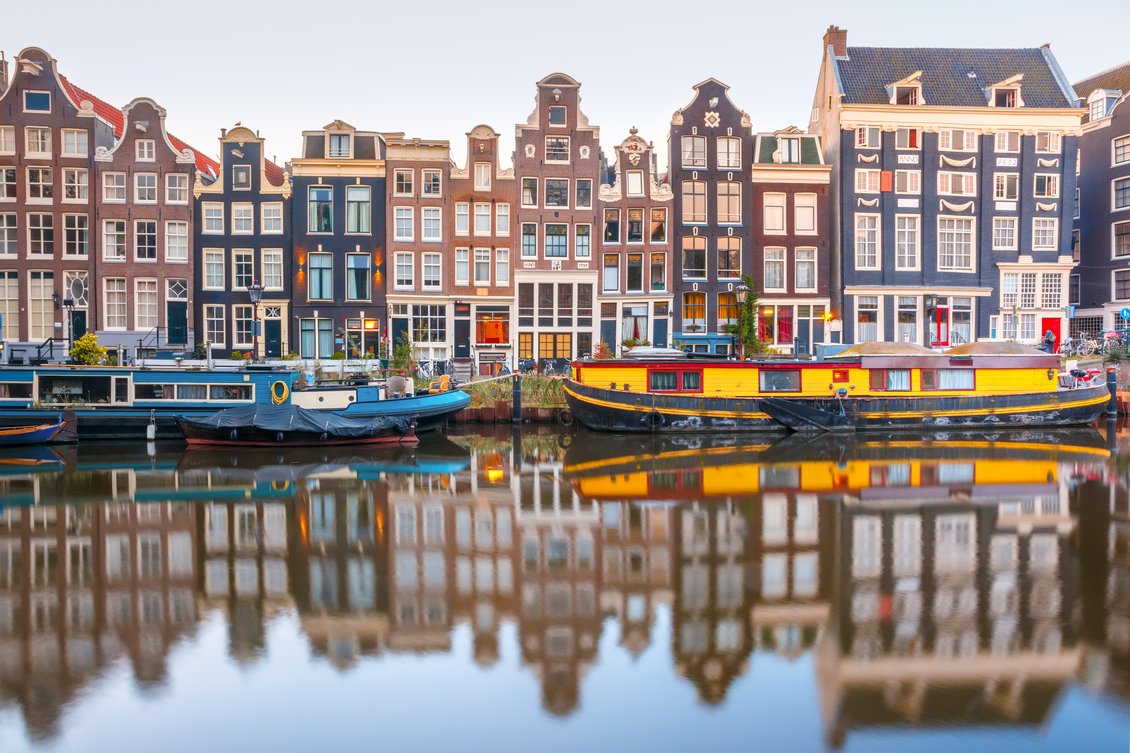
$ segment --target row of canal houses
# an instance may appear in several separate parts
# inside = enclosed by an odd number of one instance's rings
[[[513,156],[504,157],[496,130],[479,124],[466,133],[466,164],[455,165],[449,142],[357,128],[340,120],[302,134],[301,155],[279,166],[256,131],[241,124],[221,131],[218,162],[168,133],[164,109],[146,97],[115,108],[70,82],[45,51],[32,47],[0,65],[0,329],[9,360],[63,357],[68,343],[88,330],[136,355],[185,352],[206,341],[220,357],[257,348],[260,357],[373,357],[407,336],[419,357],[453,362],[466,373],[487,373],[499,362],[585,356],[599,343],[646,341],[717,353],[732,351],[744,274],[755,282],[760,337],[781,352],[807,353],[818,343],[888,340],[942,346],[981,338],[1038,342],[1049,329],[1059,338],[1117,326],[1130,286],[1130,224],[1118,213],[1130,208],[1130,152],[1116,108],[1130,88],[1130,65],[1092,78],[1085,93],[1069,84],[1049,49],[935,49],[848,47],[846,30],[829,27],[807,132],[794,127],[761,131],[715,78],[694,85],[692,100],[670,118],[667,173],[660,173],[656,145],[633,130],[607,156],[581,105],[579,82],[560,72],[537,81],[534,111],[516,130]],[[248,288],[262,285],[262,302],[253,304]]]

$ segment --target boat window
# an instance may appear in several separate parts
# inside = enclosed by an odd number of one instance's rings
[[[174,385],[160,384],[134,384],[135,400],[171,400],[175,399],[175,389]]]
[[[760,370],[760,391],[765,392],[800,392],[801,385],[800,370]]]
[[[936,369],[936,370],[922,370],[922,390],[969,390],[974,388],[974,371],[970,369]]]
[[[177,398],[180,400],[205,400],[207,396],[207,392],[206,385],[199,384],[182,384],[177,386]]]
[[[871,369],[870,374],[870,390],[875,391],[907,391],[911,389],[910,370],[901,369],[893,370]]]
[[[682,390],[687,391],[701,391],[701,373],[696,371],[691,372],[682,372]]]
[[[671,371],[656,371],[650,373],[650,389],[653,391],[676,391],[678,388],[678,373]]]
[[[251,385],[244,385],[210,385],[210,400],[251,400]]]
[[[32,396],[32,383],[0,383],[0,399],[5,398],[25,398],[30,399]]]

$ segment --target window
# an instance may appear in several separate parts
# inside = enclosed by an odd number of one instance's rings
[[[1054,250],[1058,248],[1058,218],[1033,218],[1033,249],[1042,250]]]
[[[1116,165],[1130,162],[1130,135],[1124,135],[1114,139],[1112,143],[1112,163]]]
[[[606,209],[604,212],[604,243],[620,243],[620,210],[616,209]]]
[[[919,268],[919,251],[920,245],[919,216],[898,215],[896,219],[896,270],[915,270]]]
[[[626,255],[626,292],[644,292],[643,271],[643,254],[630,254]]]
[[[971,271],[973,267],[973,218],[952,218],[938,217],[938,271]]]
[[[558,136],[545,137],[545,158],[546,162],[568,162],[570,158],[570,137]]]
[[[532,258],[537,257],[538,245],[537,223],[523,223],[521,227],[522,234],[521,239],[521,253],[523,257]]]
[[[591,253],[591,226],[587,224],[578,224],[575,228],[575,258],[580,259],[586,259],[590,257]]]
[[[856,342],[872,342],[879,341],[879,308],[877,296],[857,296],[856,301],[857,323]]]
[[[720,169],[741,169],[741,139],[733,137],[717,137],[717,167]]]
[[[346,233],[367,234],[371,232],[371,188],[367,186],[346,186]]]
[[[545,178],[545,206],[556,208],[567,208],[569,195],[569,183],[568,179],[551,178]]]
[[[1130,256],[1130,222],[1126,221],[1113,224],[1113,243],[1112,252],[1113,256]]]
[[[765,234],[784,234],[786,230],[785,208],[786,204],[786,195],[782,193],[766,193],[763,198],[763,225]]]
[[[741,199],[741,184],[736,181],[725,181],[717,183],[717,210],[719,223],[738,223],[742,222]]]
[[[974,371],[970,369],[921,369],[922,390],[974,390]]]
[[[644,209],[626,209],[627,221],[627,243],[642,243],[644,239]]]
[[[138,139],[135,143],[135,155],[137,161],[146,162],[151,162],[155,161],[155,141],[151,139]]]
[[[588,209],[592,207],[592,179],[582,179],[578,178],[575,182],[576,184],[576,209]]]
[[[455,251],[455,285],[469,285],[470,281],[470,249],[466,248],[457,248]]]
[[[491,208],[490,204],[484,203],[476,203],[474,206],[474,234],[477,236],[489,236],[491,233]]]
[[[52,214],[28,214],[29,238],[29,255],[53,255],[54,248],[53,219]]]
[[[701,136],[681,136],[681,163],[683,167],[694,168],[706,168],[706,138]]]
[[[1130,207],[1130,178],[1123,178],[1114,181],[1112,186],[1113,196],[1113,210],[1119,210]]]
[[[717,294],[717,324],[720,329],[728,325],[738,324],[740,308],[737,299],[737,294],[730,292],[722,292]]]
[[[767,369],[759,369],[760,388],[761,392],[799,392],[801,388],[801,376],[799,370]]]
[[[855,189],[857,193],[878,193],[880,190],[880,183],[881,171],[877,169],[855,169]]]
[[[786,250],[782,248],[764,248],[764,286],[766,291],[784,291],[786,287],[785,273],[786,257]]]
[[[106,202],[119,203],[126,201],[126,176],[122,173],[103,173],[103,199]]]
[[[920,148],[921,144],[921,131],[917,128],[900,128],[896,130],[896,149],[901,150],[916,150]]]
[[[399,196],[414,196],[414,171],[406,169],[398,169],[394,171],[394,195]]]
[[[993,102],[995,107],[1012,108],[1020,107],[1019,89],[1012,87],[993,88]]]
[[[308,290],[308,300],[333,300],[333,255],[329,253],[309,253],[308,258],[309,275]],[[236,287],[246,287],[239,285],[237,280]]]
[[[476,162],[474,165],[474,189],[477,191],[490,191],[492,182],[492,163]]]
[[[865,126],[856,128],[856,148],[877,149],[880,147],[880,128],[872,126]]]
[[[135,260],[157,260],[157,221],[135,221]]]
[[[152,173],[139,173],[135,175],[135,201],[142,203],[157,203],[157,175]]]
[[[563,258],[567,256],[567,247],[568,225],[564,224],[550,223],[545,224],[545,254],[546,258]]]
[[[857,269],[872,269],[876,270],[880,268],[879,247],[879,217],[875,215],[856,215],[855,222],[855,265]]]
[[[203,306],[205,322],[205,334],[206,342],[216,345],[223,346],[226,341],[226,320],[225,309],[223,305],[207,304]]]
[[[442,239],[442,229],[441,208],[435,207],[422,207],[422,227],[421,242],[440,242]]]
[[[522,185],[521,203],[523,207],[536,207],[538,194],[538,182],[536,178],[522,178]]]
[[[15,168],[4,167],[0,167],[0,200],[15,200],[17,193],[17,172]]]
[[[0,214],[0,256],[14,256],[18,254],[18,236],[17,215],[8,213],[10,214]]]
[[[509,286],[509,250],[503,248],[495,249],[495,284],[499,286]]]
[[[938,193],[942,195],[972,196],[976,195],[976,173],[938,172]]]
[[[232,203],[232,229],[231,231],[233,235],[250,235],[254,233],[254,205],[250,203]]]
[[[126,280],[122,278],[108,278],[104,280],[106,313],[105,311],[106,329],[123,330],[127,328],[127,301]]]
[[[548,123],[552,126],[566,126],[566,120],[567,108],[564,106],[550,106],[548,109]]]
[[[816,279],[816,262],[817,250],[813,248],[798,248],[795,252],[795,275],[794,284],[797,292],[808,292],[815,291],[817,286]]]
[[[1017,200],[1019,191],[1019,175],[1015,173],[996,173],[994,176],[994,200],[1008,200],[1012,201]]]
[[[168,173],[166,176],[166,203],[175,204],[187,204],[189,195],[188,190],[188,176],[181,173]]]
[[[682,211],[684,223],[705,223],[707,214],[706,199],[706,183],[701,181],[684,181],[682,189]]]
[[[666,288],[666,255],[661,253],[652,253],[650,256],[650,289],[653,291],[664,291]]]
[[[1035,183],[1034,195],[1038,198],[1059,198],[1059,176],[1054,174],[1035,174]]]
[[[262,283],[265,290],[281,290],[284,286],[283,249],[263,249],[261,253]],[[361,258],[369,258],[365,256]]]
[[[73,129],[62,129],[63,149],[61,155],[71,157],[87,157],[89,152],[88,140],[89,136],[87,130]],[[0,143],[0,152],[5,151]]]
[[[903,391],[910,390],[910,370],[904,369],[871,369],[869,373],[871,391]]]
[[[422,187],[422,196],[439,197],[442,192],[442,178],[440,170],[432,169],[426,169],[421,171]]]
[[[10,155],[15,153],[15,130],[14,126],[8,125],[0,125],[0,154]]]
[[[1002,273],[1001,284],[1001,308],[1012,308],[1018,306],[1018,283],[1019,277],[1017,273],[1011,272]]]
[[[1007,153],[1020,152],[1020,133],[1016,131],[1001,131],[994,134],[994,146],[996,152]]]
[[[971,130],[953,129],[943,129],[939,131],[939,149],[949,151],[975,151],[977,148],[977,140],[978,136],[977,132]]]
[[[738,278],[741,274],[741,237],[723,236],[716,238],[717,278]]]
[[[701,292],[687,292],[683,294],[682,318],[683,330],[692,332],[705,330],[706,316],[706,294]]]
[[[51,128],[29,127],[25,127],[25,148],[26,156],[31,157],[50,157],[52,152],[51,143]]]
[[[86,256],[88,252],[88,217],[84,214],[69,214],[64,216],[64,256]],[[0,252],[2,252],[3,239],[0,237]]]
[[[412,241],[414,236],[414,227],[413,208],[409,207],[394,207],[394,240],[403,241]]]
[[[20,327],[19,284],[19,272],[9,270],[0,272],[0,339],[9,340],[18,340]]]
[[[422,290],[438,290],[442,288],[442,268],[441,255],[438,253],[423,253],[422,258]]]
[[[110,260],[124,260],[126,256],[126,222],[122,220],[103,220],[103,258]]]
[[[643,175],[642,171],[627,171],[626,176],[626,195],[636,197],[644,195],[644,190]]]
[[[27,167],[28,200],[33,202],[48,203],[53,199],[53,178],[51,168],[35,167]]]
[[[253,307],[249,305],[232,305],[233,329],[232,347],[248,347],[252,346],[253,330]]]
[[[1041,278],[1041,307],[1045,309],[1057,309],[1061,307],[1062,303],[1062,275],[1058,273],[1044,273]]]
[[[328,186],[311,186],[308,190],[308,231],[312,233],[333,233],[333,199],[332,188]]]
[[[682,273],[684,278],[706,278],[706,238],[702,236],[684,236],[682,240]]]
[[[619,292],[619,256],[616,254],[605,254],[603,258],[602,275],[602,292]]]
[[[349,158],[351,155],[351,134],[347,133],[330,133],[328,136],[328,156],[332,158],[337,157]]]
[[[135,284],[135,329],[146,331],[154,329],[158,326],[158,283],[156,279],[136,279]]]
[[[491,254],[490,249],[482,248],[476,248],[474,251],[474,281],[476,285],[485,286],[490,285],[490,266]]]
[[[225,285],[225,276],[224,251],[217,249],[205,249],[203,253],[204,263],[204,289],[223,289]]]
[[[250,249],[234,249],[232,253],[233,267],[233,290],[244,291],[254,282],[254,251]],[[320,255],[311,254],[312,258]]]
[[[795,164],[801,162],[800,153],[800,148],[801,140],[798,138],[779,138],[777,153],[782,164]]]
[[[816,234],[817,228],[816,212],[817,208],[817,195],[812,193],[796,193],[794,197],[794,231],[798,234]],[[785,229],[782,222],[781,230]]]
[[[260,204],[262,227],[262,232],[266,234],[279,234],[283,232],[282,217],[282,210],[283,206],[282,203],[272,202]]]
[[[666,243],[666,208],[652,208],[650,212],[651,221],[649,238],[652,243]]]
[[[914,194],[916,195],[921,193],[921,170],[895,170],[895,192],[905,194]]]
[[[413,305],[412,310],[412,320],[413,338],[416,342],[425,343],[443,343],[446,339],[446,307],[442,305]]]
[[[394,282],[395,289],[411,290],[414,284],[414,262],[412,254],[404,253],[395,253]]]
[[[507,203],[499,203],[495,205],[495,236],[508,236],[510,232],[510,205]]]
[[[1033,272],[1020,273],[1020,283],[1019,308],[1024,309],[1031,309],[1036,307],[1036,296],[1037,274]]]
[[[1114,296],[1115,300],[1130,300],[1130,270],[1116,270],[1114,273]]]
[[[1035,149],[1036,153],[1059,153],[1062,148],[1062,134],[1057,132],[1043,131],[1037,131]]]
[[[1015,250],[1017,247],[1016,232],[1017,226],[1017,219],[1012,217],[993,217],[993,238],[992,242],[994,250]]]
[[[203,232],[207,234],[222,234],[224,231],[224,205],[220,203],[204,202],[202,205],[204,217],[204,225]]]

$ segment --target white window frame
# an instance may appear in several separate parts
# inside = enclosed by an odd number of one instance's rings
[[[189,184],[188,175],[184,173],[171,172],[166,174],[166,195],[165,204],[186,205],[189,203]]]
[[[471,277],[470,268],[470,249],[466,247],[460,247],[455,249],[455,265],[454,284],[457,286],[469,286]]]
[[[1062,152],[1062,133],[1055,131],[1036,131],[1034,138],[1035,140],[1035,153],[1040,154],[1057,154]],[[1042,139],[1047,142],[1042,149],[1040,143]]]
[[[438,291],[443,289],[443,275],[442,254],[435,252],[426,252],[421,255],[421,291]],[[434,281],[429,281],[428,276],[429,268],[434,268],[436,275]]]
[[[994,151],[998,153],[1017,153],[1021,151],[1022,135],[1020,131],[1009,131],[999,131],[994,133]],[[1015,141],[1010,149],[1009,141]]]
[[[882,142],[882,134],[879,126],[858,126],[855,130],[855,145],[856,149],[880,149]]]
[[[107,203],[123,204],[127,202],[128,191],[128,186],[125,173],[119,172],[107,172],[102,174],[103,178],[102,185],[102,202]],[[110,190],[116,194],[120,194],[120,198],[110,195]]]
[[[457,236],[468,236],[470,233],[470,202],[455,202],[454,216],[455,220],[454,233]]]
[[[1059,246],[1058,238],[1059,232],[1059,217],[1034,217],[1032,223],[1032,246],[1033,250],[1056,250]],[[1040,231],[1037,231],[1037,227],[1048,222],[1051,229],[1052,244],[1037,244],[1037,238]]]
[[[134,203],[152,205],[158,202],[159,191],[157,177],[157,173],[143,172],[134,173]],[[142,192],[143,188],[141,184],[143,178],[152,178],[152,199],[142,198]],[[150,190],[147,186],[144,190]]]
[[[509,203],[497,203],[495,206],[495,227],[494,232],[496,236],[508,237],[510,233],[510,207]]]
[[[977,267],[977,234],[976,219],[971,217],[944,215],[938,215],[936,223],[936,266],[938,272],[975,272]],[[969,222],[969,267],[942,266],[942,222]]]
[[[937,194],[945,196],[977,197],[977,174],[973,173],[950,171],[939,171],[937,175]],[[955,181],[960,181],[960,189],[955,191],[954,186]]]
[[[996,216],[992,218],[992,231],[991,244],[992,250],[1017,250],[1018,246],[1018,218],[1011,216]],[[998,222],[1011,224],[1011,232],[1012,242],[1008,245],[1000,245],[997,243],[998,237],[997,232]]]
[[[922,249],[921,216],[915,214],[895,214],[895,270],[900,271],[921,271]],[[914,235],[913,264],[904,264],[904,255],[900,254],[901,240],[903,234],[911,231],[900,227],[900,221],[909,221],[913,219],[913,227],[912,231]]]
[[[882,230],[881,215],[873,213],[856,213],[854,219],[853,252],[853,266],[856,271],[876,271],[882,269]],[[874,265],[859,265],[860,257],[859,249],[861,220],[874,220]]]
[[[52,155],[52,131],[50,127],[36,126],[25,126],[25,156],[31,158],[50,158]],[[31,138],[34,134],[35,138],[35,147],[33,150]]]
[[[260,205],[260,218],[261,234],[269,235],[276,234],[282,234],[284,230],[283,205],[281,202],[265,202]]]
[[[201,207],[201,213],[203,217],[202,224],[202,234],[221,235],[225,233],[225,205],[221,202],[202,202]],[[209,223],[213,223],[212,229],[209,229]],[[209,212],[213,214],[209,218]],[[214,223],[219,223],[217,227]]]
[[[907,170],[895,170],[894,173],[893,189],[896,194],[909,195],[921,195],[921,170],[913,169]]]
[[[107,331],[128,331],[129,299],[126,278],[112,277],[103,279],[103,296],[104,326]],[[110,324],[112,315],[111,302],[111,295],[122,296],[115,302],[115,306],[120,305],[122,312],[122,322],[120,326]]]
[[[154,278],[134,278],[134,330],[149,331],[160,325],[160,294],[158,280]],[[142,317],[142,293],[152,294],[152,316]],[[142,288],[150,285],[151,289],[143,291]]]
[[[473,175],[474,181],[474,190],[479,191],[491,191],[493,174],[493,165],[489,162],[475,162]]]
[[[283,250],[279,248],[263,248],[260,255],[260,265],[262,272],[261,280],[264,290],[283,290],[285,286],[286,274]],[[271,267],[277,267],[277,274],[278,284],[272,284],[272,275],[267,272]]]
[[[89,199],[89,171],[85,168],[63,167],[62,172],[62,191],[60,197],[62,203],[87,203]],[[81,195],[76,198],[68,198],[67,194],[70,187],[74,187]]]
[[[1019,197],[1020,179],[1019,173],[1009,172],[996,172],[993,177],[993,198],[997,201],[1017,201]]]
[[[189,221],[170,220],[165,222],[164,260],[168,263],[187,264],[190,256],[190,236],[191,230]],[[183,247],[184,256],[174,256],[169,252]],[[182,232],[174,232],[174,229],[184,230]],[[183,245],[179,240],[183,238]]]
[[[740,170],[742,161],[742,147],[741,138],[734,136],[718,136],[716,139],[716,160],[718,169],[733,170]],[[737,148],[732,148],[723,149],[723,146]]]
[[[507,287],[510,283],[510,261],[508,248],[495,248],[494,260],[495,270],[495,285],[499,287]]]
[[[15,125],[0,125],[0,155],[13,155],[16,153],[15,132]]]
[[[88,158],[89,154],[89,132],[84,129],[78,129],[62,128],[61,133],[62,144],[61,149],[61,156],[66,157]],[[81,150],[71,147],[70,141],[74,141],[76,146],[80,136],[83,148]]]
[[[395,206],[393,213],[393,240],[398,241],[407,241],[409,242],[414,240],[414,208],[409,206]],[[401,218],[407,219],[407,233],[401,233]]]
[[[971,129],[953,128],[939,129],[938,136],[938,148],[940,151],[961,152],[973,152],[977,151],[979,138],[977,132]],[[961,144],[955,144],[954,135],[957,133],[962,133]]]
[[[403,168],[399,168],[393,170],[393,178],[392,195],[399,197],[411,197],[415,195],[414,187],[415,171],[411,169]],[[399,187],[401,175],[406,175],[407,179],[408,191],[402,191]]]
[[[472,211],[472,231],[473,235],[479,237],[492,235],[492,209],[490,204],[485,202],[475,202]],[[485,218],[485,227],[480,227],[480,220]]]
[[[438,207],[421,207],[421,234],[420,241],[423,243],[441,243],[443,239],[443,231],[442,208]],[[429,222],[434,226],[429,231]]]
[[[476,247],[473,250],[471,261],[473,282],[476,287],[488,287],[491,283],[491,248]],[[480,278],[479,274],[480,268],[480,261],[485,258],[486,277]]]
[[[231,235],[254,235],[255,229],[254,204],[247,202],[234,202],[231,206]],[[242,223],[245,227],[241,229],[237,223]]]
[[[415,261],[413,253],[403,252],[395,252],[393,255],[393,290],[410,291],[414,289],[415,269]],[[399,271],[401,264],[405,259],[408,262],[407,267],[409,274],[407,277],[407,282],[401,282]]]
[[[869,194],[879,193],[881,185],[881,169],[857,168],[854,171],[854,176],[855,192]]]
[[[819,284],[819,278],[818,249],[814,247],[797,247],[794,252],[794,286],[797,293],[810,292],[814,292],[818,290]],[[812,272],[812,285],[807,287],[800,287],[801,276],[799,272],[802,263],[805,264],[811,264]],[[802,260],[802,254],[805,256],[811,256],[811,259],[806,258]]]
[[[817,235],[819,231],[818,206],[818,197],[816,193],[799,192],[793,195],[794,213],[794,235]],[[801,210],[811,211],[811,228],[801,222],[805,213]]]
[[[226,285],[227,273],[225,259],[225,253],[223,249],[205,248],[202,252],[202,264],[203,268],[201,271],[202,288],[205,290],[226,290]],[[219,285],[213,284],[209,284],[209,275],[210,267],[220,270]]]
[[[135,142],[135,159],[139,162],[156,162],[156,142],[152,139],[137,139]]]
[[[442,170],[431,168],[421,169],[421,196],[431,198],[439,198],[443,196],[443,179]],[[434,191],[429,190],[429,177],[434,178],[438,178],[438,189]]]
[[[1033,175],[1033,196],[1036,198],[1060,198],[1060,175],[1053,173],[1037,173]],[[1044,178],[1045,186],[1045,193],[1039,193],[1039,181]]]

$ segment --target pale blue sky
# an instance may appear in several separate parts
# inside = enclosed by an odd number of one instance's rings
[[[5,9],[0,46],[10,59],[25,46],[41,46],[58,59],[63,74],[116,106],[138,96],[150,96],[168,109],[171,131],[214,156],[220,129],[240,121],[268,138],[267,153],[282,162],[297,155],[301,133],[340,118],[357,127],[451,141],[456,162],[463,163],[464,133],[482,122],[502,133],[507,153],[512,149],[514,124],[525,121],[533,106],[534,82],[552,71],[564,71],[582,82],[582,108],[600,130],[606,153],[634,126],[659,148],[661,161],[666,162],[666,134],[672,112],[690,101],[692,85],[711,76],[729,83],[731,98],[751,115],[756,130],[773,130],[792,124],[805,128],[821,56],[821,36],[830,23],[847,29],[849,46],[1035,47],[1047,41],[1072,82],[1130,59],[1130,3],[1110,0],[1049,1],[949,0],[943,3],[867,2],[635,2],[576,0],[568,3],[460,2],[272,2],[207,0],[173,4],[56,0],[45,15],[44,6],[24,2]]]

